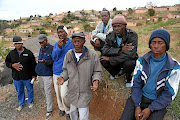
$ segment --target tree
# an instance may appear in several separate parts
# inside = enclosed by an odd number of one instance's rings
[[[118,10],[120,11],[115,11],[115,15],[120,14],[122,14],[122,11]]]
[[[162,21],[162,17],[159,17],[158,20],[160,23]]]
[[[155,11],[152,9],[148,9],[148,13],[150,16],[154,16],[155,15]]]
[[[129,14],[132,14],[133,12],[132,8],[129,8],[128,11]]]
[[[116,11],[118,9],[115,7],[114,6],[113,11]]]
[[[44,34],[47,35],[47,32],[43,29],[45,28],[41,28],[40,30],[40,34]]]

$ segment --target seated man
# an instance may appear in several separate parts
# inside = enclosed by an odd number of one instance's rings
[[[122,67],[126,75],[126,87],[130,87],[131,84],[130,84],[132,77],[131,75],[133,71],[135,66],[136,60],[138,57],[137,53],[137,49],[138,35],[133,30],[126,28],[127,23],[123,15],[117,14],[112,21],[113,31],[107,35],[105,44],[102,50],[102,52],[101,63],[107,71],[111,74],[110,78],[112,79],[116,76],[121,72],[122,74]]]
[[[137,60],[133,78],[132,81],[131,97],[127,100],[126,105],[120,120],[147,120],[145,119],[152,120],[163,120],[164,117],[167,111],[166,108],[172,101],[175,97],[177,95],[180,78],[180,64],[167,53],[166,51],[168,51],[170,42],[170,35],[167,31],[162,29],[158,29],[153,32],[149,40],[149,48],[152,50]]]
[[[101,47],[102,49],[105,43],[106,36],[109,32],[113,31],[112,26],[112,20],[110,18],[110,12],[104,8],[101,12],[101,17],[102,21],[97,25],[96,29],[92,31],[91,39],[90,43],[94,46],[95,49],[101,52]]]

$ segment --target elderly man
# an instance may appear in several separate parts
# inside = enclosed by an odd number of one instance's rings
[[[70,118],[69,111],[70,113],[70,106],[69,102],[66,97],[67,92],[68,88],[67,89],[68,81],[67,81],[62,85],[57,85],[57,77],[63,72],[62,68],[65,55],[70,49],[74,48],[71,39],[67,37],[68,32],[66,27],[64,26],[58,26],[57,30],[58,38],[59,36],[59,41],[56,42],[53,49],[52,56],[53,61],[54,59],[53,68],[53,78],[54,86],[56,94],[58,106],[60,110],[59,116],[64,116],[66,111],[66,119],[69,120]]]
[[[106,42],[102,50],[102,52],[101,63],[106,70],[112,75],[110,77],[113,81],[113,79],[118,77],[118,73],[120,76],[123,72],[122,71],[122,68],[126,75],[126,87],[130,87],[130,84],[132,77],[131,75],[133,71],[135,66],[136,60],[138,58],[137,51],[137,46],[138,38],[137,34],[133,30],[126,28],[127,23],[123,15],[117,14],[112,21],[113,31],[107,35],[106,40]]]
[[[68,89],[69,89],[67,96],[69,100],[70,104],[70,112],[71,120],[88,120],[89,114],[89,104],[91,100],[93,93],[93,91],[97,90],[99,82],[101,81],[102,74],[102,70],[98,55],[94,50],[86,48],[84,45],[85,41],[85,37],[83,32],[77,31],[72,34],[72,40],[74,48],[75,49],[71,50],[66,54],[63,65],[63,71],[58,79],[57,84],[62,84],[69,79]]]
[[[26,101],[25,100],[25,95],[24,86],[26,86],[28,97],[28,107],[31,108],[33,107],[34,92],[33,88],[33,84],[30,83],[33,78],[36,79],[36,75],[37,77],[35,70],[36,63],[35,58],[32,52],[24,47],[23,48],[23,43],[22,38],[18,36],[14,36],[13,39],[13,43],[15,47],[15,49],[11,51],[10,52],[7,56],[5,60],[6,64],[7,67],[12,69],[12,77],[14,85],[16,89],[19,102],[19,107],[16,109],[19,111],[21,111]]]
[[[101,47],[102,49],[105,43],[106,36],[109,32],[113,31],[112,26],[112,20],[110,18],[110,12],[104,8],[101,12],[101,17],[102,21],[97,25],[96,29],[92,31],[91,39],[90,43],[94,46],[95,49],[101,52]]]
[[[49,119],[52,115],[53,104],[52,99],[52,74],[53,76],[52,68],[53,62],[52,58],[52,54],[53,46],[49,44],[47,38],[45,34],[40,34],[38,38],[38,41],[41,46],[39,54],[38,61],[36,68],[36,72],[40,78],[40,88],[44,95],[46,100],[47,108],[46,119]]]
[[[169,51],[170,39],[170,35],[167,31],[162,29],[158,29],[158,30],[153,31],[149,40],[149,48],[152,50],[141,57],[137,60],[133,78],[132,82],[131,97],[127,100],[126,105],[120,120],[147,120],[145,119],[152,120],[163,120],[164,117],[167,111],[166,108],[174,99],[177,94],[180,78],[180,64],[174,59],[165,51]]]

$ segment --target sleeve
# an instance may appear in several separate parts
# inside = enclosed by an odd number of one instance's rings
[[[100,84],[102,77],[102,69],[101,64],[99,60],[98,54],[96,52],[95,55],[94,61],[95,61],[93,73],[92,78],[92,83],[94,80],[98,80]]]
[[[12,69],[12,64],[11,57],[10,53],[12,52],[10,52],[7,56],[5,60],[5,62],[7,67]]]
[[[143,75],[143,68],[141,59],[140,58],[136,61],[136,65],[133,76],[131,83],[131,96],[134,103],[135,107],[140,106],[142,97],[142,91],[143,83],[141,78],[142,78],[141,76],[143,76],[143,79],[144,78],[147,79],[147,76],[145,74]]]
[[[60,77],[63,77],[65,82],[66,81],[69,79],[67,68],[67,62],[68,64],[67,59],[67,55],[66,53],[64,60],[62,70],[63,68],[63,71],[60,75]]]
[[[93,36],[96,36],[98,32],[99,25],[100,23],[96,26],[95,30],[92,31],[91,39],[93,39]]]
[[[110,57],[109,60],[110,58],[110,64],[114,66],[115,65],[120,62],[122,62],[126,61],[130,59],[135,60],[137,56],[137,49],[138,39],[138,35],[136,33],[132,34],[128,39],[128,42],[126,43],[132,43],[132,44],[134,47],[134,49],[130,51],[128,51],[121,53],[117,53],[120,55]],[[114,52],[118,52],[121,50],[119,48],[119,51],[117,50]]]
[[[30,50],[30,54],[31,58],[30,56],[31,62],[30,61],[31,65],[29,66],[31,66],[31,70],[32,76],[37,76],[36,72],[35,71],[36,64],[37,64],[34,56],[32,52]]]
[[[165,82],[165,85],[164,90],[161,94],[157,99],[158,100],[155,100],[148,106],[152,112],[155,110],[159,110],[168,106],[176,96],[178,91],[180,79],[180,66],[176,66],[171,72],[170,70],[167,78]]]
[[[58,61],[60,56],[61,56],[61,54],[63,50],[58,47],[57,42],[56,42],[53,49],[52,53],[52,57],[53,61]]]

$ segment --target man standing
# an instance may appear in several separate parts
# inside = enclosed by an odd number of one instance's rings
[[[118,76],[118,74],[122,75],[122,68],[126,76],[126,87],[130,87],[131,84],[130,84],[132,77],[131,75],[133,71],[135,66],[136,60],[138,58],[137,51],[138,35],[133,30],[126,28],[127,23],[123,15],[117,14],[112,21],[113,31],[107,35],[106,40],[106,42],[102,50],[101,65],[102,63],[103,67],[112,75],[110,77],[112,80]]]
[[[53,104],[52,97],[52,74],[53,76],[52,68],[53,62],[52,58],[52,54],[53,46],[49,44],[47,38],[45,34],[40,34],[38,40],[38,41],[41,46],[38,59],[38,63],[36,67],[36,72],[40,78],[40,88],[44,95],[46,100],[47,108],[46,119],[49,119],[52,115]]]
[[[180,66],[179,62],[172,58],[166,51],[170,50],[169,49],[170,41],[170,35],[166,30],[160,29],[156,29],[158,30],[153,31],[149,40],[149,48],[152,50],[141,57],[137,60],[133,78],[132,81],[131,97],[127,99],[126,105],[120,120],[147,120],[145,119],[152,120],[163,120],[164,117],[167,111],[166,108],[174,99],[177,94],[180,80]]]
[[[98,55],[94,50],[86,48],[84,45],[85,41],[85,37],[83,32],[79,31],[77,31],[72,34],[72,40],[74,48],[75,49],[71,50],[66,54],[63,65],[63,71],[58,79],[57,84],[61,85],[65,83],[68,79],[69,81],[68,88],[69,90],[67,96],[68,99],[70,103],[70,112],[71,120],[88,120],[89,114],[89,104],[91,100],[93,93],[93,91],[97,90],[99,82],[101,81],[102,74],[102,70]]]
[[[92,31],[91,39],[90,43],[94,46],[95,49],[101,52],[101,50],[103,47],[105,43],[106,36],[109,32],[113,31],[112,26],[112,20],[110,18],[110,12],[104,8],[101,12],[101,17],[102,21],[97,25],[95,30]]]
[[[25,85],[27,90],[28,96],[28,107],[31,108],[33,107],[33,101],[34,95],[33,84],[30,83],[32,78],[36,79],[37,74],[36,76],[35,69],[36,63],[35,58],[32,52],[24,47],[23,48],[23,43],[22,38],[18,36],[14,36],[13,39],[13,43],[15,47],[15,49],[11,51],[10,52],[7,56],[5,60],[6,64],[7,67],[12,69],[12,77],[14,85],[16,89],[19,102],[19,107],[16,109],[19,111],[21,111],[25,103],[25,94],[24,87]]]
[[[69,110],[70,110],[70,106],[69,102],[65,96],[66,96],[68,88],[67,89],[68,81],[67,81],[62,85],[57,85],[57,77],[63,72],[62,68],[65,55],[70,49],[74,48],[71,39],[67,37],[68,32],[66,27],[64,26],[58,26],[57,30],[58,38],[59,36],[59,41],[56,42],[53,49],[52,56],[53,61],[54,59],[53,68],[53,76],[54,86],[56,94],[58,106],[60,110],[59,116],[64,116],[66,111],[66,119],[70,119]]]

